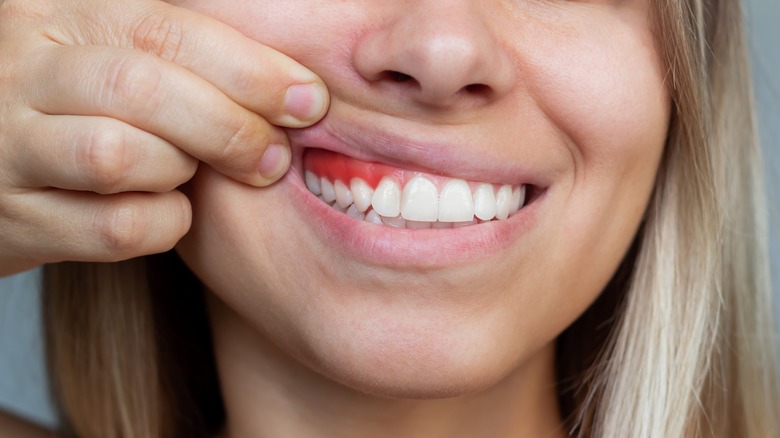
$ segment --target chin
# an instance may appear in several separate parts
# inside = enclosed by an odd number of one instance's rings
[[[276,333],[269,334],[287,354],[316,373],[356,391],[385,398],[430,399],[455,397],[485,391],[520,369],[522,365],[551,343],[552,339],[536,339],[507,333],[506,316],[501,314],[500,309],[492,309],[492,314],[470,314],[462,309],[454,310],[451,306],[404,309],[400,306],[393,308],[378,302],[368,303],[364,302],[362,306],[350,305],[348,309],[334,309],[320,313],[308,321],[305,328],[292,342]]]

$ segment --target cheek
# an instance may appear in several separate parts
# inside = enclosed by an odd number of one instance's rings
[[[291,57],[322,76],[330,86],[330,81],[322,74],[339,72],[341,76],[352,71],[344,68],[350,64],[350,50],[364,31],[366,24],[372,22],[361,2],[313,2],[309,0],[298,0],[276,1],[230,0],[229,4],[207,0],[184,0],[179,5],[213,17],[228,24],[249,37],[281,52]]]
[[[562,291],[578,291],[579,299],[591,300],[603,288],[620,262],[636,233],[653,189],[667,134],[670,112],[670,99],[664,83],[664,75],[651,32],[627,20],[614,20],[609,17],[582,17],[594,22],[585,23],[573,16],[562,20],[566,25],[545,26],[529,29],[522,69],[526,88],[549,122],[557,131],[570,156],[572,172],[569,181],[555,188],[557,199],[563,200],[546,230],[552,242],[546,249],[549,269],[544,277],[561,279],[551,289]]]
[[[658,155],[666,135],[669,113],[669,97],[664,84],[664,77],[651,33],[630,28],[631,22],[605,20],[602,26],[580,26],[590,34],[585,36],[576,31],[558,32],[556,37],[534,40],[526,58],[529,93],[536,97],[536,102],[554,125],[558,127],[569,141],[569,147],[580,169],[588,171],[627,168],[637,163],[639,159]],[[534,35],[545,35],[540,28]]]

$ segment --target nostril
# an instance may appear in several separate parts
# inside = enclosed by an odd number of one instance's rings
[[[394,81],[399,83],[408,81],[413,80],[413,77],[407,74],[401,72],[395,71],[386,71],[385,74],[388,78]]]
[[[489,93],[491,89],[488,85],[475,83],[473,84],[469,84],[462,89],[468,94],[477,95],[484,95]]]
[[[421,98],[430,100],[445,101],[456,96],[460,96],[475,101],[486,100],[491,98],[494,90],[490,85],[476,82],[463,86],[458,89],[449,86],[439,87],[440,83],[428,82],[427,87],[419,82],[415,76],[395,70],[383,70],[376,79],[378,82],[388,84],[397,84],[402,88],[413,89],[422,93]]]

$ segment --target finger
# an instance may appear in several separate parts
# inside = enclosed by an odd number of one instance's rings
[[[143,193],[135,192],[107,195],[61,190],[49,190],[17,196],[17,209],[17,219],[14,235],[24,237],[24,242],[17,243],[32,258],[43,262],[80,261],[112,262],[170,250],[188,230],[191,223],[191,207],[187,197],[177,191],[162,193]],[[41,214],[43,208],[52,214]],[[30,236],[35,236],[37,240],[31,243]]]
[[[289,165],[289,151],[278,152],[289,147],[285,133],[259,116],[234,102],[206,81],[184,68],[134,50],[89,46],[76,47],[60,47],[51,51],[45,62],[46,67],[38,70],[46,76],[37,81],[42,84],[29,98],[36,109],[48,114],[68,114],[104,116],[118,119],[163,138],[226,175],[243,182],[258,186],[268,185],[280,177]],[[264,154],[269,145],[281,145],[271,149],[263,162]]]
[[[113,46],[118,44],[122,47],[142,50],[182,66],[207,80],[236,102],[262,115],[275,125],[291,127],[302,127],[314,123],[324,115],[328,105],[328,93],[321,79],[315,74],[286,55],[247,37],[228,25],[205,15],[157,1],[114,2],[96,1],[82,1],[59,17],[60,28],[71,30],[57,33],[57,39],[66,44],[87,44]],[[84,19],[94,20],[90,24],[97,32],[78,32],[85,27]],[[307,84],[312,87],[298,87]]]
[[[197,168],[197,160],[161,138],[117,120],[104,117],[35,115],[24,120],[26,127],[19,129],[24,133],[18,146],[8,152],[13,171],[18,175],[17,186],[30,188],[51,187],[74,190],[90,191],[105,194],[133,191],[165,192],[170,191],[192,178]]]

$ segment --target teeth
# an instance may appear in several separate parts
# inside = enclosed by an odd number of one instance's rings
[[[395,216],[397,217],[382,217],[381,219],[385,225],[386,225],[397,228],[404,228],[406,227],[406,223],[405,219],[399,216]]]
[[[321,193],[320,185],[318,177],[310,171],[305,171],[305,183],[309,191],[316,195],[320,195]]]
[[[373,210],[372,210],[367,213],[365,217],[365,221],[379,225],[380,225],[384,224],[380,216]]]
[[[432,226],[433,222],[421,221],[413,221],[407,220],[406,223],[406,228],[409,229],[430,229]]]
[[[400,207],[401,193],[399,183],[394,179],[390,177],[383,177],[373,195],[371,204],[373,208],[379,215],[387,217],[397,217],[400,213]]]
[[[351,181],[350,186],[354,200],[355,205],[358,211],[365,212],[370,207],[374,191],[365,181],[359,178],[353,178]]]
[[[526,186],[503,185],[494,193],[493,185],[488,183],[478,183],[472,195],[469,183],[460,179],[448,179],[439,195],[435,184],[427,178],[420,175],[415,176],[401,189],[399,182],[393,177],[383,177],[375,191],[362,178],[352,178],[349,187],[339,179],[332,183],[323,177],[318,177],[311,172],[305,171],[305,186],[320,199],[337,210],[353,218],[375,224],[408,229],[440,229],[461,227],[490,221],[493,219],[504,220],[525,206]]]
[[[455,228],[465,226],[473,225],[477,224],[477,220],[473,219],[470,221],[458,222],[452,223],[452,227]]]
[[[425,221],[429,223],[437,220],[438,214],[437,189],[433,183],[424,177],[416,176],[410,181],[404,187],[401,199],[401,216],[408,221]]]
[[[522,186],[517,187],[512,190],[512,194],[509,215],[513,214],[519,210],[523,206],[525,198],[525,185],[520,185]]]
[[[336,201],[339,206],[343,208],[346,208],[353,204],[353,197],[352,193],[348,187],[344,183],[339,180],[337,180],[334,185],[335,192],[336,196]]]
[[[499,190],[496,199],[496,218],[500,220],[504,220],[508,218],[511,206],[510,206],[512,195],[512,191],[511,186],[507,185],[503,185]]]
[[[467,182],[459,179],[451,179],[444,187],[441,194],[439,205],[438,220],[441,222],[457,222],[470,221],[474,216],[474,204],[471,192]]]
[[[330,203],[336,200],[336,196],[335,189],[332,183],[324,178],[320,178],[320,185],[323,198],[326,203]]]
[[[355,218],[359,220],[364,220],[366,215],[358,211],[354,204],[351,204],[346,211],[346,214],[351,217]]]
[[[478,186],[474,193],[474,209],[476,217],[482,220],[489,220],[494,218],[496,213],[496,201],[492,184],[483,183]]]

